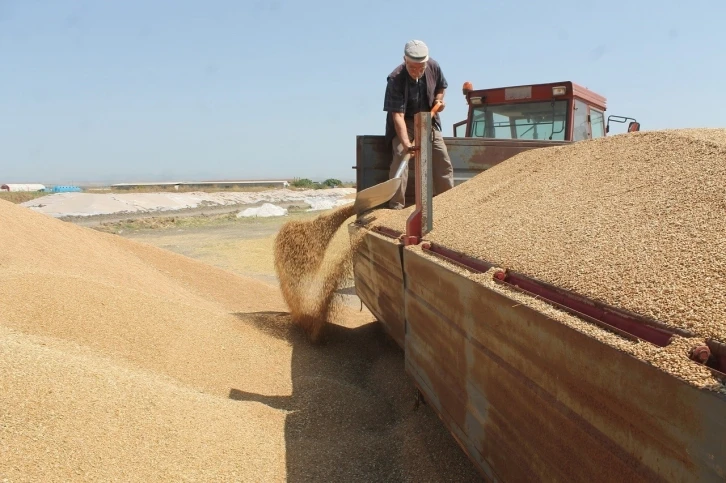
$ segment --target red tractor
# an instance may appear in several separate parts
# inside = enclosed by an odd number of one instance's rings
[[[464,83],[462,90],[469,107],[467,119],[453,125],[454,137],[466,137],[496,139],[525,140],[578,141],[603,137],[609,132],[609,122],[629,122],[628,132],[638,131],[641,125],[633,118],[610,115],[605,122],[606,98],[572,82],[566,81],[553,83],[474,90],[470,82]]]

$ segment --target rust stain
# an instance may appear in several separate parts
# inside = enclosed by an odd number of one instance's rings
[[[471,373],[471,377],[481,389],[490,406],[484,429],[485,434],[498,436],[489,445],[489,454],[497,468],[520,460],[521,464],[512,466],[509,477],[514,481],[526,479],[528,475],[539,475],[562,481],[574,478],[578,480],[613,481],[620,477],[625,481],[658,481],[656,474],[599,432],[586,421],[524,374],[513,369],[507,361],[478,345]],[[504,452],[501,445],[509,446]]]
[[[477,450],[470,440],[470,427],[461,428],[454,422],[447,411],[446,407],[442,406],[436,395],[431,389],[432,385],[426,374],[421,371],[420,367],[411,362],[407,357],[406,362],[406,370],[413,378],[416,385],[421,391],[425,393],[429,404],[433,406],[436,413],[448,429],[455,440],[462,450],[473,463],[479,472],[489,481],[502,481],[502,479],[483,456],[481,452]]]
[[[603,481],[608,481],[615,475],[643,480],[643,467],[639,471],[623,461],[623,455],[614,458],[611,452],[580,423],[573,422],[571,414],[563,414],[563,408],[534,391],[534,385],[522,374],[507,368],[508,364],[490,353],[483,353],[482,348],[466,344],[473,349],[471,358],[466,358],[465,339],[461,331],[441,329],[441,326],[455,326],[454,322],[421,304],[411,303],[419,309],[412,312],[413,317],[407,337],[407,360],[426,376],[439,404],[459,429],[467,432],[469,445],[487,458],[507,481],[527,481],[538,475],[549,478],[583,477],[597,473],[603,464],[613,470],[603,473]],[[570,468],[578,451],[587,452],[589,460],[585,463],[577,463],[576,468]],[[485,406],[466,403],[473,400],[486,400]],[[463,370],[459,369],[467,360],[470,364]]]
[[[673,425],[678,420],[686,431],[697,426],[697,416],[692,407],[684,404],[680,397],[680,383],[662,373],[663,383],[654,388],[652,381],[652,368],[632,357],[565,327],[524,306],[502,308],[508,300],[501,298],[497,307],[485,303],[485,297],[474,301],[472,310],[496,314],[493,318],[507,322],[499,325],[479,326],[471,338],[488,347],[506,360],[512,360],[512,366],[534,379],[546,390],[557,394],[561,401],[586,416],[601,430],[610,433],[613,439],[625,434],[620,444],[648,446],[668,459],[678,460],[686,467],[691,466],[684,447],[674,444],[674,439],[679,432]]]
[[[464,338],[448,332],[441,324],[432,324],[428,323],[431,319],[419,303],[407,303],[407,317],[410,322],[406,336],[406,357],[416,361],[430,378],[433,392],[444,404],[456,424],[463,428],[466,417],[466,364],[464,350]]]

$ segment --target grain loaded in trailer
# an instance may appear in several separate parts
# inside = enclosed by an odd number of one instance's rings
[[[430,163],[430,113],[416,115],[416,151],[408,196],[411,205],[403,210],[373,209],[349,225],[350,235],[360,241],[353,257],[356,293],[405,353],[406,369],[420,393],[485,478],[492,481],[722,481],[726,479],[726,325],[726,249],[722,242],[726,224],[718,214],[726,175],[726,130],[688,130],[641,132],[635,119],[615,118],[630,123],[627,134],[608,137],[604,98],[568,82],[477,91],[464,86],[470,112],[466,121],[455,126],[457,136],[445,138],[454,164],[457,187],[434,198],[427,191]],[[358,136],[358,190],[386,179],[390,157],[381,136]]]

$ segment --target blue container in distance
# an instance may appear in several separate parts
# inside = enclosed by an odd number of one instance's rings
[[[78,192],[82,191],[80,187],[76,186],[54,186],[52,190],[52,191],[57,193],[60,192]]]

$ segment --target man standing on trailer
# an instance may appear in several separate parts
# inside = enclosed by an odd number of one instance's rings
[[[445,106],[443,99],[448,84],[438,63],[430,57],[427,46],[421,40],[411,40],[405,44],[403,62],[388,75],[383,110],[387,112],[385,141],[392,150],[393,157],[389,173],[389,178],[394,176],[406,153],[412,149],[414,138],[414,115],[419,112],[430,111],[436,103],[440,103],[439,112],[443,110]],[[434,135],[432,151],[433,196],[453,188],[453,168],[443,137],[440,118],[438,111],[432,119],[432,127]],[[402,209],[405,204],[405,196],[408,178],[408,167],[402,172],[402,181],[400,189],[389,202],[389,207],[393,209]]]

